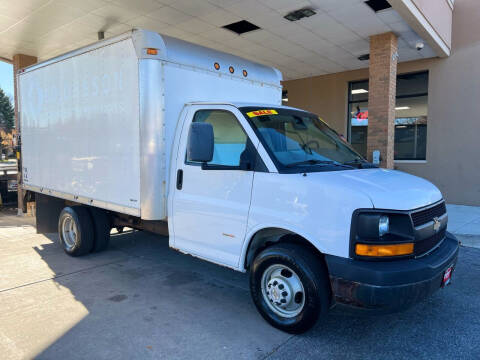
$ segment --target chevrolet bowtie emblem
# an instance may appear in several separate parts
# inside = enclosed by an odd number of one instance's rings
[[[434,217],[433,219],[434,225],[433,223],[433,228],[435,232],[438,232],[439,228],[440,230],[441,223],[438,217]]]

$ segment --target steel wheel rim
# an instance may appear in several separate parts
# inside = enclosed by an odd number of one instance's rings
[[[77,235],[78,233],[76,225],[74,220],[72,216],[71,215],[67,215],[63,217],[61,229],[62,231],[62,238],[64,242],[65,246],[68,251],[72,250],[75,246],[77,242]]]
[[[261,282],[262,294],[267,305],[274,313],[286,318],[291,318],[296,316],[302,311],[305,304],[305,291],[302,283],[298,275],[289,267],[281,264],[274,264],[267,268],[263,273]]]

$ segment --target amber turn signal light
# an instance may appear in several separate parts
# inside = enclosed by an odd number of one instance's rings
[[[356,244],[355,250],[356,254],[360,256],[379,257],[383,257],[398,256],[412,254],[414,250],[414,243],[404,243],[402,244],[383,245],[363,244]]]
[[[154,48],[147,48],[146,51],[148,55],[156,55],[158,54],[158,50]]]

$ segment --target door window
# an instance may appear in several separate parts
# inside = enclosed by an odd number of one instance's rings
[[[192,122],[202,122],[209,123],[213,126],[214,138],[214,152],[212,161],[207,164],[212,165],[216,165],[238,167],[240,164],[240,159],[243,152],[245,151],[247,142],[247,136],[235,116],[230,112],[222,110],[200,110],[195,113]]]

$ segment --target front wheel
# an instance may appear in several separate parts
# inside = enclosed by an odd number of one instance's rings
[[[273,326],[289,333],[301,333],[309,329],[314,325],[321,314],[326,312],[330,306],[331,292],[326,267],[322,259],[300,244],[290,243],[279,243],[263,250],[254,260],[250,273],[250,289],[253,300],[260,314]]]

